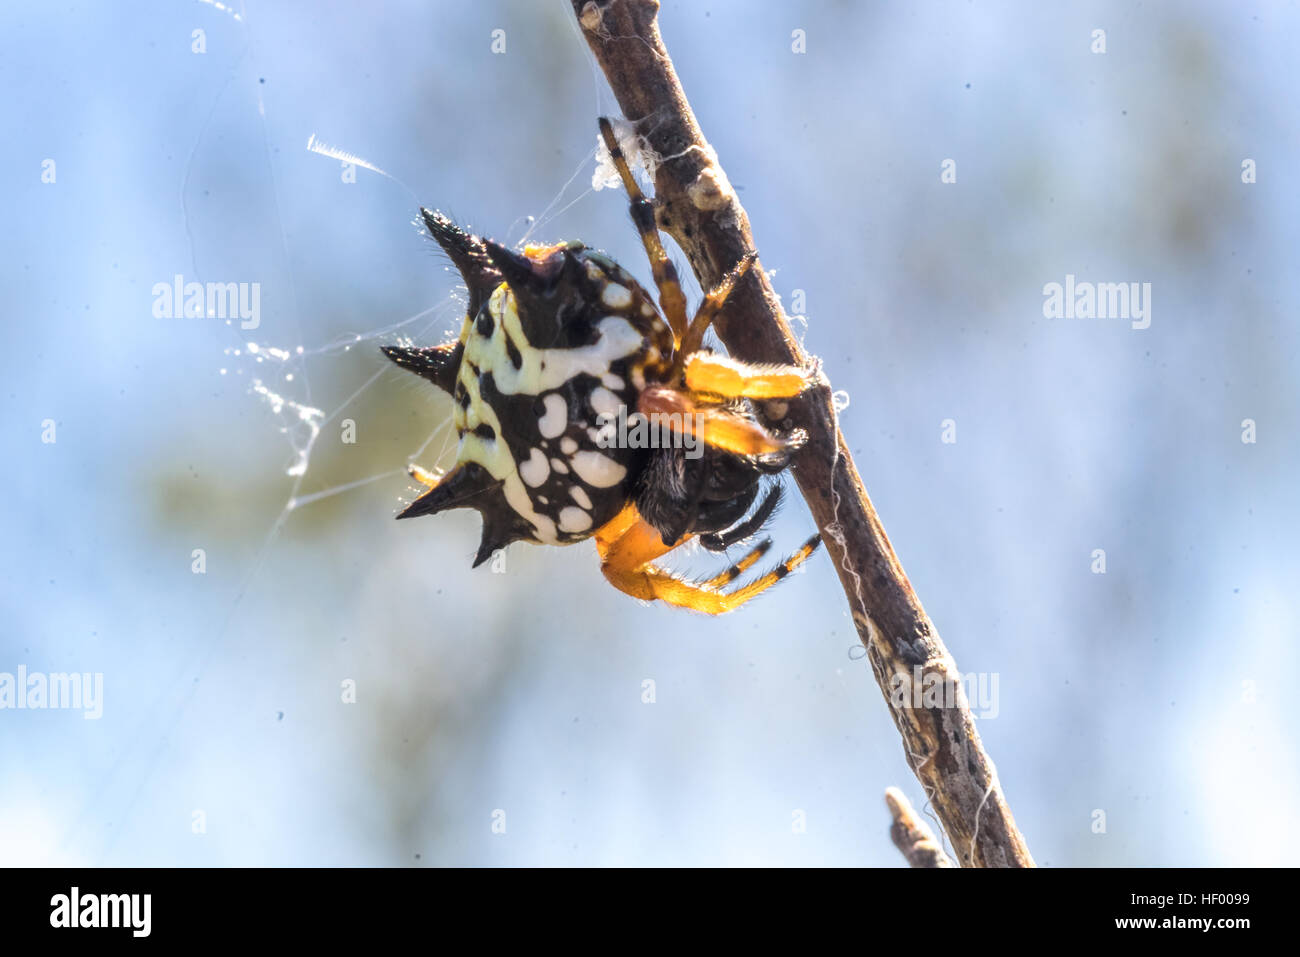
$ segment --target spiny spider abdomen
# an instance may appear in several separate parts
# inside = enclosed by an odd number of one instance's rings
[[[461,439],[456,468],[399,515],[401,519],[463,506],[480,510],[485,521],[476,567],[498,549],[517,540],[566,545],[589,537],[623,508],[644,456],[641,449],[599,446],[598,416],[636,407],[639,392],[666,369],[672,352],[672,334],[642,287],[615,262],[577,242],[526,248],[522,254],[466,233],[441,213],[421,210],[427,227],[461,272],[469,288],[469,308],[457,340],[431,349],[387,347],[383,351],[396,363],[428,379],[455,398],[454,424]]]
[[[808,558],[819,544],[817,535],[766,574],[730,591],[724,591],[764,555],[772,542],[762,540],[726,571],[702,581],[687,581],[654,563],[687,540],[717,552],[752,538],[772,516],[781,496],[777,485],[758,498],[764,477],[785,469],[803,434],[779,435],[758,424],[750,400],[795,398],[809,385],[809,375],[797,367],[748,365],[703,349],[703,337],[732,290],[757,260],[753,252],[742,259],[688,319],[676,271],[662,248],[651,205],[633,179],[607,120],[601,120],[602,137],[631,199],[631,212],[652,265],[662,314],[644,288],[613,260],[577,242],[512,250],[463,231],[443,214],[421,209],[425,225],[462,275],[468,288],[467,312],[458,338],[435,347],[384,347],[386,356],[452,395],[459,442],[456,465],[440,480],[415,467],[411,473],[429,488],[397,516],[407,518],[466,506],[482,513],[483,532],[475,567],[512,541],[567,545],[594,536],[606,579],[629,595],[715,614],[735,609],[774,584]],[[650,423],[651,432],[675,441],[633,441],[612,433],[612,421]]]

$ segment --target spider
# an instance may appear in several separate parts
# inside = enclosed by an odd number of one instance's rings
[[[793,398],[812,383],[799,367],[746,364],[703,348],[704,334],[756,257],[753,251],[740,260],[688,319],[679,277],[658,236],[653,207],[633,178],[608,119],[599,120],[601,135],[630,199],[630,211],[652,267],[660,307],[628,272],[603,254],[576,242],[526,246],[521,253],[468,233],[440,212],[420,211],[428,230],[460,272],[468,288],[467,312],[458,338],[434,347],[383,346],[386,357],[452,395],[459,442],[456,466],[440,478],[414,465],[410,473],[428,488],[396,517],[403,519],[467,506],[482,513],[483,530],[474,568],[512,541],[568,545],[594,536],[604,578],[625,594],[711,614],[730,612],[770,588],[811,556],[820,542],[816,535],[765,575],[728,590],[772,545],[766,538],[722,573],[701,581],[685,580],[655,562],[692,539],[713,552],[752,539],[780,504],[780,486],[772,484],[758,502],[764,477],[782,472],[805,438],[800,432],[780,436],[759,424],[748,400]],[[613,420],[638,413],[658,429],[659,442],[610,441]]]

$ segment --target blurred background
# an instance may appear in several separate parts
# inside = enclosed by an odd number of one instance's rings
[[[501,240],[582,238],[650,279],[621,193],[591,190],[597,114],[617,111],[564,2],[6,3],[0,10],[6,228],[0,234],[5,310],[0,671],[103,673],[103,718],[56,710],[0,711],[0,864],[367,865],[812,864],[901,866],[881,794],[893,783],[924,805],[825,554],[753,605],[719,620],[634,602],[603,583],[592,547],[511,546],[503,572],[468,567],[480,534],[473,511],[397,524],[391,517],[415,493],[405,463],[445,468],[454,456],[447,397],[385,362],[378,348],[403,336],[431,345],[460,324],[460,281],[411,222],[422,202]],[[1296,7],[1289,3],[666,3],[661,28],[695,110],[750,215],[764,265],[848,404],[841,422],[903,565],[961,669],[997,684],[979,728],[1032,853],[1044,865],[1290,864],[1299,849],[1297,735],[1285,697],[1298,657],[1297,239]],[[1152,322],[1044,319],[1043,286],[1070,275],[1091,282],[1151,282]],[[261,325],[155,316],[153,287],[184,281],[258,283]],[[795,495],[774,526],[784,552],[808,535],[812,519]],[[306,149],[311,136],[388,171],[391,179]],[[696,553],[676,567],[702,574],[718,560]]]

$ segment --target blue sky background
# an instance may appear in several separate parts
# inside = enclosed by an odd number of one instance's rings
[[[903,864],[887,837],[886,786],[923,802],[825,556],[747,609],[717,621],[634,602],[604,584],[590,543],[563,549],[512,546],[504,575],[470,568],[479,522],[471,511],[400,524],[390,518],[413,491],[404,464],[449,465],[448,400],[384,362],[377,348],[403,334],[431,344],[459,323],[457,279],[411,223],[419,204],[442,208],[499,240],[549,239],[582,238],[650,279],[621,194],[591,188],[596,115],[616,110],[564,3],[236,3],[235,12],[183,1],[0,6],[6,228],[0,234],[6,309],[0,410],[9,463],[0,478],[6,547],[0,560],[0,670],[103,672],[103,719],[62,711],[0,711],[0,864]],[[850,400],[841,423],[906,570],[962,671],[998,676],[998,712],[979,726],[1030,850],[1045,865],[1284,864],[1300,850],[1298,741],[1286,699],[1297,664],[1297,439],[1297,11],[1291,3],[668,3],[661,26],[695,111],[746,207],[778,292],[807,298],[805,341]],[[246,332],[215,319],[154,318],[152,287],[180,273],[188,280],[260,283],[261,327]],[[1043,318],[1043,285],[1066,278],[1152,284],[1152,324]],[[305,424],[252,392],[254,380],[324,419],[299,482],[286,473],[306,447]],[[344,183],[339,163],[305,149],[311,135],[388,170]],[[812,520],[796,498],[774,525],[787,551],[808,535]],[[680,568],[703,573],[710,557],[686,555]],[[1090,53],[1093,29],[1106,29],[1107,53]],[[1258,183],[1241,183],[1243,159],[1256,160]],[[1095,548],[1107,551],[1106,575],[1089,570]],[[957,443],[941,443],[942,420],[956,420]],[[206,550],[206,575],[191,572],[193,549]],[[792,30],[806,31],[807,53],[791,52]]]

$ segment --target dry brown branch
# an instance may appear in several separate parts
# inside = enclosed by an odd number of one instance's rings
[[[901,790],[891,786],[884,794],[893,819],[890,831],[891,839],[913,868],[950,868],[955,866],[943,850],[938,839],[928,825],[918,816]]]
[[[838,426],[829,386],[824,385],[796,402],[769,405],[761,412],[780,429],[802,428],[810,435],[808,444],[795,459],[792,472],[824,537],[850,605],[858,634],[903,739],[905,751],[963,866],[1032,866],[1032,859],[1004,798],[993,765],[981,745],[956,666],[907,579],[864,488]],[[654,175],[658,224],[680,244],[704,289],[711,288],[753,245],[748,218],[698,125],[658,31],[658,0],[572,0],[579,24],[624,113],[661,161]],[[808,364],[810,360],[794,337],[765,272],[756,268],[737,286],[715,328],[732,355],[748,361]],[[948,706],[914,703],[910,690],[918,679],[938,682]]]

